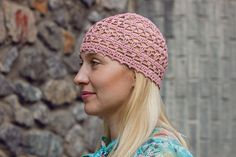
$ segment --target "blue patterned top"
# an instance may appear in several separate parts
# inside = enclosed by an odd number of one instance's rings
[[[186,148],[182,146],[178,140],[172,133],[165,129],[161,128],[155,128],[149,139],[143,144],[138,148],[134,155],[134,157],[193,157],[192,155]],[[107,157],[108,155],[116,144],[117,140],[114,140],[109,143],[107,138],[103,136],[101,139],[101,147],[94,153],[81,156],[84,157]]]

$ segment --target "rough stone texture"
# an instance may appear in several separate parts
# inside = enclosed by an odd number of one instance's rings
[[[15,82],[15,92],[25,101],[30,102],[34,102],[40,100],[42,97],[42,92],[38,88],[31,85],[25,82],[19,80]]]
[[[3,141],[7,147],[11,150],[12,154],[17,154],[22,152],[22,149],[21,144],[23,135],[23,131],[22,129],[18,127],[8,123],[5,123],[0,126],[0,141]]]
[[[32,113],[26,108],[21,107],[21,108],[18,109],[14,111],[15,122],[20,125],[27,127],[32,127],[34,123],[34,121]]]
[[[14,62],[18,56],[18,51],[16,47],[14,47],[8,48],[10,47],[6,48],[2,50],[1,49],[0,64],[0,71],[5,73],[9,73],[11,69],[11,67]]]
[[[80,61],[79,54],[77,53],[73,53],[72,55],[64,57],[64,61],[65,63],[68,67],[68,71],[72,73],[77,73],[79,68],[80,68]]]
[[[33,8],[34,8],[38,11],[43,14],[46,14],[48,11],[48,0],[32,0],[31,4]]]
[[[77,96],[77,93],[75,88],[71,81],[61,80],[49,80],[45,85],[43,89],[43,92],[46,100],[52,103],[52,105],[57,106],[63,105],[63,104],[72,102]]]
[[[44,48],[43,44],[38,41],[37,42],[33,47],[33,45],[29,46],[25,46],[19,53],[20,53],[19,58],[20,61],[19,72],[21,76],[31,81],[44,82],[48,77],[48,68],[46,64],[45,63],[45,59],[43,53],[46,53],[45,46]]]
[[[50,129],[57,133],[58,134],[62,136],[66,135],[67,133],[67,131],[69,131],[71,127],[75,124],[75,120],[73,114],[72,116],[71,112],[65,111],[57,111],[59,112],[55,112],[49,115],[50,116],[49,119],[49,125]]]
[[[101,0],[101,6],[102,6],[107,9],[112,10],[118,10],[116,11],[120,12],[124,11],[127,5],[128,0]]]
[[[2,10],[0,6],[1,11],[0,9],[0,44],[3,42],[6,37],[6,29],[4,23],[4,15]]]
[[[38,131],[32,130],[32,131],[25,133],[25,135],[23,137],[22,144],[24,147],[24,152],[26,152],[29,154],[37,156],[53,157],[57,157],[61,156],[63,152],[62,139],[56,135],[48,131]]]
[[[64,1],[62,0],[48,0],[48,5],[50,9],[55,10],[60,8],[64,5]]]
[[[9,95],[9,94],[13,93],[13,89],[14,89],[13,85],[4,77],[5,76],[0,74],[0,86],[1,84],[0,93],[0,97]]]
[[[88,20],[93,23],[95,23],[103,18],[101,16],[97,11],[92,11],[88,16]]]
[[[0,157],[7,157],[7,154],[5,153],[1,150],[0,151]]]
[[[96,149],[97,145],[97,144],[98,143],[93,141],[98,141],[100,140],[100,136],[102,133],[103,129],[101,128],[102,124],[101,120],[96,117],[90,117],[86,119],[85,124],[87,124],[83,126],[84,130],[86,134],[83,136],[85,137],[84,140],[85,144],[84,142],[86,148],[91,151],[95,149]],[[95,127],[97,129],[92,129]]]
[[[71,107],[71,112],[72,112],[75,118],[78,122],[81,122],[87,119],[88,115],[85,113],[84,108],[84,104],[80,102],[76,102],[72,108]]]
[[[66,141],[68,144],[66,148],[66,150],[67,154],[71,157],[76,157],[81,156],[84,150],[85,150],[83,138],[85,133],[82,127],[78,125],[75,125],[68,133],[66,137],[65,136]]]
[[[39,27],[39,36],[46,46],[48,46],[51,50],[56,51],[62,50],[63,43],[62,32],[60,28],[54,23],[51,21],[43,21],[45,22],[41,22],[38,27]]]
[[[85,6],[89,8],[90,7],[95,4],[95,0],[81,0],[81,1]]]
[[[63,33],[64,39],[63,37],[64,41],[63,39],[64,43],[63,41],[64,45],[64,54],[71,54],[73,52],[75,43],[75,39],[73,35],[71,33],[67,31],[63,31]]]
[[[62,59],[58,56],[50,55],[52,56],[49,56],[46,60],[46,64],[48,68],[48,74],[51,78],[58,79],[66,76],[67,74],[67,70],[65,66],[61,60]]]
[[[8,32],[14,42],[34,42],[36,39],[37,30],[35,24],[35,20],[34,16],[32,12],[29,8],[19,5],[15,3],[10,2],[6,0],[3,0],[3,7],[6,25],[7,29],[8,27]]]
[[[55,22],[60,26],[65,28],[67,27],[70,20],[70,15],[66,8],[62,8],[58,9],[54,11],[53,11],[52,15]]]
[[[41,102],[39,102],[31,106],[30,110],[32,113],[34,120],[42,125],[47,125],[49,122],[49,114],[50,112],[47,106],[45,106],[47,105]]]
[[[5,102],[0,102],[0,125],[4,123],[5,122],[10,122],[12,118],[14,113],[13,112],[11,106]]]

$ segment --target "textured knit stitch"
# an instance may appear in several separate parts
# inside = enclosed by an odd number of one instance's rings
[[[126,64],[129,68],[133,68],[138,72],[140,72],[151,80],[160,88],[161,81],[167,68],[168,62],[168,58],[167,47],[166,42],[163,36],[157,27],[148,19],[140,15],[133,13],[124,13],[120,14],[106,18],[94,24],[86,34],[84,38],[81,46],[80,53],[84,52],[87,53],[98,53],[108,57],[121,63],[122,64]]]

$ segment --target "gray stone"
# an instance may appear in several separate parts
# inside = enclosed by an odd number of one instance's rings
[[[84,146],[84,142],[82,136],[83,138],[85,133],[82,127],[78,125],[75,125],[68,133],[66,137],[65,138],[66,144],[66,148],[65,150],[70,157],[76,157],[81,156],[84,149],[85,149]]]
[[[52,113],[51,112],[49,119],[49,125],[50,129],[57,133],[58,134],[62,136],[66,135],[69,129],[75,124],[75,120],[73,116],[70,112],[66,111],[57,111]]]
[[[34,47],[26,46],[21,50],[20,55],[20,62],[21,68],[20,66],[19,71],[21,76],[26,78],[29,80],[41,82],[46,80],[48,78],[47,75],[47,67],[44,60],[43,56],[40,51],[43,51],[41,47],[37,45],[37,46]]]
[[[66,67],[58,56],[53,56],[49,57],[46,61],[46,64],[48,68],[48,73],[50,77],[56,79],[61,78],[67,75],[67,71]]]
[[[53,134],[53,133],[46,131],[42,131],[34,130],[25,134],[22,141],[22,145],[24,146],[24,152],[29,153],[27,154],[35,155],[41,157],[57,157],[61,156],[63,152],[62,139],[56,135]]]
[[[7,103],[3,101],[0,101],[0,125],[5,122],[10,122],[13,118],[13,111],[10,105]]]
[[[39,102],[37,103],[33,105],[32,105],[30,109],[33,115],[34,120],[42,125],[45,125],[49,123],[49,110],[47,106],[41,102]]]
[[[84,104],[82,102],[78,102],[76,103],[75,103],[73,107],[71,109],[72,112],[75,117],[75,119],[79,122],[84,121],[88,117],[84,110]]]
[[[64,3],[64,1],[62,0],[48,0],[48,5],[51,10],[61,9],[59,8],[63,7]]]
[[[14,42],[29,42],[31,43],[35,41],[36,40],[37,30],[35,23],[35,20],[33,12],[28,8],[24,6],[14,3],[7,1],[3,1],[4,12],[6,24],[6,26],[8,30],[8,32]]]
[[[80,67],[80,58],[78,53],[73,53],[73,54],[69,56],[65,56],[63,59],[63,60],[67,66],[69,68],[67,68],[70,73],[77,73],[79,71]]]
[[[89,119],[88,117],[84,123],[85,124],[87,124],[83,126],[84,130],[85,133],[86,131],[86,134],[84,136],[85,147],[90,150],[95,150],[97,146],[97,144],[100,140],[100,138],[103,132],[102,125],[102,121],[96,117],[89,117]]]
[[[18,51],[16,47],[12,47],[10,48],[6,48],[2,50],[1,49],[0,64],[0,71],[5,73],[9,73],[11,69],[11,67],[14,62],[18,56]]]
[[[6,96],[13,93],[13,89],[14,89],[12,84],[2,75],[0,73],[0,86],[1,84],[0,89],[0,97],[5,96]]]
[[[90,7],[94,4],[95,4],[96,1],[94,0],[81,0],[81,1],[85,6],[89,8]]]
[[[4,16],[2,10],[0,10],[0,44],[5,40],[6,36],[6,29],[4,23]]]
[[[15,95],[10,95],[6,97],[2,100],[6,103],[9,104],[10,108],[11,106],[12,112],[13,112],[19,109],[21,106],[18,100],[18,97]]]
[[[34,125],[34,121],[32,113],[26,108],[20,107],[19,109],[14,111],[15,122],[20,125],[23,126],[28,127],[32,127]]]
[[[74,9],[70,10],[71,20],[70,22],[73,27],[78,30],[81,30],[84,24],[85,18],[85,10],[81,9],[83,8],[77,8],[79,9]]]
[[[69,81],[63,80],[50,80],[44,85],[43,89],[44,97],[47,101],[51,102],[53,106],[60,106],[66,103],[69,103],[73,101],[77,96],[76,88],[75,87],[72,83],[72,80],[67,80]]]
[[[47,47],[54,51],[57,51],[62,50],[63,46],[62,32],[61,31],[59,27],[54,23],[50,21],[43,21],[45,22],[41,22],[38,27],[39,29],[39,34],[38,34],[40,38],[44,43]]]
[[[38,157],[38,156],[27,154],[22,154],[20,155],[16,156],[18,157]]]
[[[3,123],[5,124],[0,125],[0,141],[3,141],[8,148],[9,148],[12,153],[17,154],[21,152],[22,152],[21,142],[22,142],[23,131],[22,129],[18,127],[8,123]]]
[[[15,83],[15,91],[24,101],[28,102],[32,102],[39,101],[42,97],[42,93],[39,88],[33,86],[25,82],[18,80]]]
[[[67,27],[70,20],[70,15],[66,9],[64,8],[60,8],[62,9],[55,10],[52,14],[52,16],[54,20],[58,25],[63,27],[65,28]]]
[[[124,11],[127,5],[127,0],[101,0],[101,6],[102,6],[107,9],[112,10],[118,10],[116,11],[120,12]]]
[[[8,155],[4,152],[1,150],[0,151],[0,157],[8,157]]]
[[[90,22],[95,23],[98,21],[99,21],[103,18],[102,17],[97,11],[93,11],[89,14],[88,18]]]

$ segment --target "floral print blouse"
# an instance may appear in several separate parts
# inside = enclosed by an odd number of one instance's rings
[[[149,139],[143,144],[138,148],[134,155],[134,157],[193,157],[191,153],[184,147],[182,146],[178,140],[172,133],[165,129],[161,128],[155,128]],[[101,147],[94,153],[81,156],[84,157],[107,157],[110,152],[111,152],[117,141],[115,140],[109,143],[107,142],[108,140],[104,135],[101,139]]]

